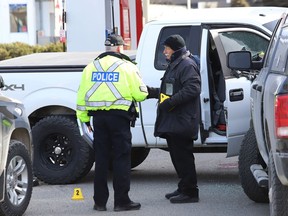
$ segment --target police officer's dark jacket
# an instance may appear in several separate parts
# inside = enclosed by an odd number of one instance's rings
[[[160,91],[154,135],[165,138],[169,135],[178,135],[189,138],[197,139],[199,126],[200,110],[200,103],[201,81],[198,67],[194,60],[189,57],[190,53],[184,46],[183,48],[174,52],[162,79],[162,82],[160,87]],[[161,109],[161,102],[163,98],[169,98],[164,101],[166,109]]]

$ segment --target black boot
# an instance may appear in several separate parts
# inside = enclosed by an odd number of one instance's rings
[[[177,190],[171,193],[168,193],[164,196],[168,199],[171,199],[169,198],[177,196],[181,193]]]
[[[189,195],[184,194],[182,193],[176,196],[170,198],[170,202],[173,203],[190,203],[199,202],[199,192],[198,188],[196,188],[194,189],[189,194]]]
[[[136,203],[136,202],[131,201],[127,204],[123,205],[115,205],[114,207],[114,211],[122,211],[135,210],[139,210],[141,206],[141,204],[140,203]]]

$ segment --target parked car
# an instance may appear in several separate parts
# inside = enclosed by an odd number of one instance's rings
[[[284,13],[278,23],[269,44],[269,47],[263,60],[256,62],[251,60],[251,53],[247,51],[228,53],[228,64],[229,68],[240,70],[248,70],[253,73],[260,68],[262,68],[259,74],[252,84],[250,100],[251,100],[251,108],[252,120],[251,125],[242,143],[239,158],[239,170],[242,187],[249,198],[257,202],[270,202],[270,216],[282,216],[287,215],[288,211],[288,22],[287,13]]]
[[[0,95],[0,173],[0,216],[20,216],[25,212],[31,199],[33,182],[32,165],[31,159],[32,157],[32,143],[30,126],[28,118],[25,113],[23,104],[13,99]],[[4,88],[4,83],[2,78],[0,75],[0,88]]]

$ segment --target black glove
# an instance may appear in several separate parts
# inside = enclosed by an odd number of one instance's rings
[[[171,101],[170,99],[167,99],[165,100],[161,103],[159,103],[159,109],[166,112],[170,112],[174,107],[172,106]]]
[[[159,95],[159,88],[155,88],[147,86],[146,85],[148,92],[147,99],[152,98],[153,98],[157,99]]]

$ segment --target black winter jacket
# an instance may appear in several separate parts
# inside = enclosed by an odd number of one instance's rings
[[[201,79],[197,65],[194,60],[189,57],[190,53],[185,47],[173,53],[171,60],[161,80],[160,92],[155,126],[154,135],[162,138],[166,138],[169,135],[185,137],[187,138],[196,140],[198,135],[200,115],[200,101],[201,83]],[[169,103],[172,109],[166,110],[159,109],[161,93],[170,96],[165,102]]]

